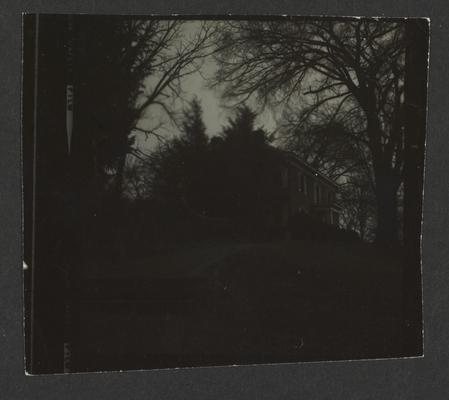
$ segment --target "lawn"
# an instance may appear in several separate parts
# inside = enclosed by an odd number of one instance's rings
[[[102,271],[92,269],[86,278],[80,305],[79,368],[83,370],[152,368],[201,365],[244,364],[266,362],[328,360],[393,357],[402,353],[403,262],[400,252],[356,242],[291,241],[265,243],[201,243],[154,247],[125,263],[118,261]]]

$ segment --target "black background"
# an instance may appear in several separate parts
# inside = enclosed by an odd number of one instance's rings
[[[11,399],[221,399],[446,399],[449,391],[449,245],[449,176],[447,170],[449,147],[447,124],[449,81],[446,76],[449,65],[449,8],[444,1],[373,1],[369,2],[312,0],[308,1],[272,1],[258,0],[210,2],[204,1],[171,1],[169,6],[162,1],[76,1],[9,1],[0,4],[0,94],[1,98],[0,153],[0,226],[1,239],[0,264],[0,398]],[[423,259],[425,343],[424,358],[392,360],[288,364],[249,367],[228,367],[69,375],[29,376],[24,375],[22,320],[22,282],[20,117],[21,65],[21,12],[38,12],[67,13],[76,12],[110,14],[201,14],[206,15],[229,14],[296,14],[303,15],[418,16],[431,18],[430,70],[423,236]]]

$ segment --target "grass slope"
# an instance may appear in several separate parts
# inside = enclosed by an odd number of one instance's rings
[[[400,356],[402,339],[403,263],[399,252],[387,251],[369,244],[305,241],[284,241],[269,243],[196,243],[155,248],[133,260],[129,258],[125,269],[122,262],[112,265],[102,274],[98,272],[87,281],[80,308],[80,370],[111,369],[127,369],[274,362],[376,358]]]

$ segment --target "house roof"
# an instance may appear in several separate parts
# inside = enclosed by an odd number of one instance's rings
[[[338,187],[338,184],[334,181],[328,177],[318,171],[311,166],[307,163],[299,158],[293,153],[288,151],[282,150],[278,150],[285,156],[288,161],[299,166],[326,183],[336,188]]]

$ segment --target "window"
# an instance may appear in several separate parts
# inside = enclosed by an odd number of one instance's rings
[[[303,181],[303,175],[302,173],[298,171],[297,174],[297,179],[298,191],[300,192],[304,192]]]
[[[305,174],[301,174],[300,181],[300,191],[305,194],[307,194],[307,183]]]
[[[315,184],[315,188],[314,197],[315,204],[319,204],[321,200],[321,193],[320,186],[317,184]]]
[[[334,225],[339,226],[340,222],[339,220],[340,218],[339,213],[338,213],[334,211],[332,213],[332,224]]]
[[[288,186],[288,168],[283,168],[281,171],[281,184],[283,188],[287,188]]]

